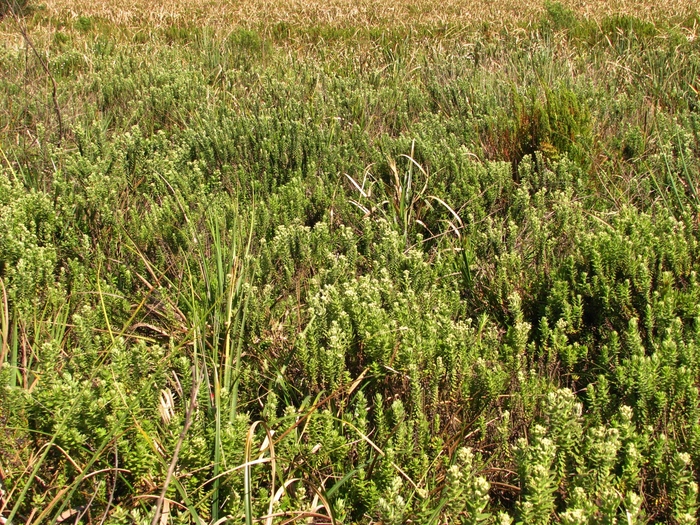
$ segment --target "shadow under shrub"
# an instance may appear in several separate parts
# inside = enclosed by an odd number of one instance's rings
[[[7,15],[14,14],[22,16],[28,13],[29,7],[27,0],[0,0],[0,19],[4,18]]]

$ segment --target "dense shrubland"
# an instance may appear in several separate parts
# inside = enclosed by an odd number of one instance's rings
[[[503,28],[447,26],[416,29],[277,25],[222,31],[183,25],[140,31],[89,17],[57,18],[38,8],[21,18],[5,17],[0,52],[0,393],[0,511],[14,523],[219,523],[304,521],[346,523],[696,523],[700,458],[700,100],[700,46],[697,17],[651,22],[627,16],[586,20],[556,3],[538,21]]]

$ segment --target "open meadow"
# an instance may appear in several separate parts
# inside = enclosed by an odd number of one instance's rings
[[[698,524],[700,461],[700,12],[690,0],[559,1],[516,0],[239,0],[0,0],[0,524],[352,524],[587,525]]]

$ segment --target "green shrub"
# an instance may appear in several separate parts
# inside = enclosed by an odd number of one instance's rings
[[[306,32],[300,22],[233,28],[226,33],[180,20],[149,32],[87,17],[25,20],[32,34],[50,26],[52,34],[34,40],[39,56],[7,44],[0,56],[0,190],[0,385],[0,459],[4,475],[0,511],[11,521],[84,521],[153,522],[160,497],[172,523],[327,520],[354,523],[690,523],[697,518],[697,470],[700,465],[700,272],[697,179],[700,149],[697,107],[699,41],[661,21],[650,23],[628,16],[589,21],[558,4],[547,4],[545,18],[526,28],[362,28],[315,25]],[[64,137],[58,142],[54,99],[65,122]]]

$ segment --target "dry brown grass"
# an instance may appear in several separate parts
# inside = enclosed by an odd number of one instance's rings
[[[50,16],[96,16],[123,26],[159,26],[177,24],[197,24],[222,29],[237,26],[253,27],[284,22],[298,26],[322,24],[326,25],[352,27],[427,25],[446,23],[468,24],[482,22],[500,25],[504,23],[528,21],[539,15],[544,9],[545,2],[540,0],[296,0],[81,0],[45,0],[44,4]],[[563,5],[586,17],[595,18],[613,13],[630,14],[643,19],[685,15],[697,4],[687,0],[560,0]]]

